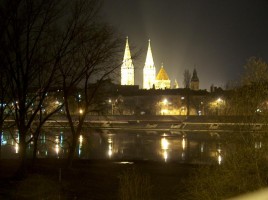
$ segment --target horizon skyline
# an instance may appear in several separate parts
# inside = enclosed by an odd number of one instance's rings
[[[238,80],[244,70],[244,66],[249,58],[253,56],[261,58],[266,61],[268,60],[268,19],[268,1],[264,0],[238,0],[234,2],[230,0],[216,2],[212,0],[204,0],[201,2],[193,0],[178,0],[180,1],[170,0],[163,2],[148,0],[116,0],[114,1],[104,0],[102,11],[104,19],[110,24],[115,27],[122,37],[128,37],[130,48],[132,53],[140,49],[142,53],[138,59],[132,60],[138,77],[144,66],[145,59],[148,41],[150,39],[155,66],[158,72],[161,67],[161,63],[164,63],[164,67],[173,82],[176,78],[181,88],[183,84],[183,72],[187,69],[191,72],[196,68],[200,81],[200,89],[208,89],[212,84],[219,87],[224,87],[228,82]],[[140,77],[135,82],[142,86],[142,81]]]

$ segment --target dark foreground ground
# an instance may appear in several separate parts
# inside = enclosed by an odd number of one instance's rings
[[[139,174],[138,179],[145,177],[149,178],[149,183],[151,199],[158,200],[180,199],[179,194],[185,190],[183,181],[189,177],[195,166],[191,165],[176,163],[166,163],[139,161],[132,164],[121,164],[120,162],[104,161],[75,161],[73,168],[68,170],[64,168],[64,163],[59,160],[38,160],[36,164],[35,168],[29,169],[27,178],[22,181],[14,179],[13,175],[17,168],[17,163],[13,160],[0,160],[0,199],[68,199],[113,200],[120,199],[119,194],[120,182],[122,175],[128,176],[129,170],[135,169],[135,174]],[[143,186],[148,188],[148,182]]]

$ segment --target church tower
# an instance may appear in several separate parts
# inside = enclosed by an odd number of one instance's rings
[[[191,79],[190,88],[193,90],[199,90],[199,79],[197,75],[196,69],[194,69],[193,74]]]
[[[156,74],[156,70],[154,64],[151,48],[150,41],[149,39],[148,49],[146,58],[145,65],[143,69],[143,89],[150,89],[154,87]]]
[[[126,39],[126,43],[124,55],[123,62],[121,66],[121,85],[134,85],[134,66],[132,62],[131,55],[128,42],[128,36]]]

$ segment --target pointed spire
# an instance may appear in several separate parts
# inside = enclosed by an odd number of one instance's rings
[[[151,49],[150,40],[149,38],[148,43],[148,47],[146,59],[145,64],[145,66],[152,67],[154,67],[154,63]]]
[[[191,80],[191,81],[195,81],[198,82],[199,80],[199,78],[198,78],[196,69],[194,69],[193,74]]]
[[[123,61],[121,67],[121,85],[134,85],[134,66],[132,62],[130,50],[128,41],[128,37],[126,37],[126,43],[124,55]]]
[[[123,62],[125,62],[130,59],[131,59],[131,55],[128,41],[128,37],[126,37],[126,43],[124,55]]]

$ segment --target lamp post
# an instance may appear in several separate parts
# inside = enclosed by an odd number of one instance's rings
[[[216,114],[218,117],[219,113],[219,108],[221,105],[223,100],[220,98],[219,97],[216,101]]]
[[[115,103],[111,100],[113,99],[109,99],[108,101],[111,105],[111,115],[114,115],[114,105]]]

